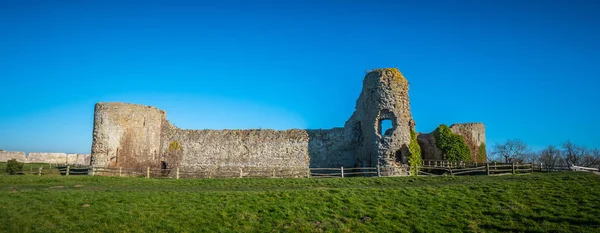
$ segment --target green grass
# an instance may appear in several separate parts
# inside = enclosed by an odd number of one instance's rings
[[[540,232],[599,232],[600,226],[600,177],[591,173],[569,172],[565,173],[537,173],[529,175],[454,177],[425,177],[318,179],[193,179],[185,180],[75,176],[40,176],[28,175],[16,176],[0,175],[0,232],[222,232],[308,232],[321,231],[386,232],[493,231]]]

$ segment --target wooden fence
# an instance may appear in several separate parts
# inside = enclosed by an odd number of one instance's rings
[[[17,173],[20,174],[43,175],[58,175],[61,173],[55,168],[58,167],[54,164],[44,164],[46,165],[32,166],[28,166],[24,168],[19,172]]]
[[[493,175],[516,174],[533,173],[533,166],[531,163],[525,164],[518,164],[514,163],[510,164],[488,163],[481,164],[471,163],[463,163],[458,162],[454,163],[450,163],[443,166],[436,163],[424,163],[430,166],[419,166],[417,170],[418,175],[430,176],[451,175]]]
[[[88,175],[89,173],[89,168],[87,167],[67,165],[47,164],[37,166],[30,166],[24,169],[17,174],[44,175]]]
[[[139,168],[135,169],[114,167],[110,168],[104,167],[97,167],[90,170],[90,175],[115,176],[134,176],[150,178],[261,178],[336,178],[359,177],[376,177],[398,175],[403,169],[408,170],[408,167],[396,168],[376,166],[378,167],[371,167],[347,168],[342,167],[336,168],[269,168],[247,167],[226,167],[199,169],[192,171],[185,171],[178,168],[172,169],[165,169]],[[478,163],[435,163],[431,162],[428,166],[419,166],[417,170],[419,176],[466,175],[495,175],[518,174],[527,174],[534,171],[534,165],[530,163],[524,164]],[[405,174],[410,174],[406,170]]]
[[[340,178],[362,176],[381,176],[388,170],[375,167],[349,168],[339,167],[341,168],[312,168],[276,167],[270,168],[248,167],[226,167],[199,169],[192,171],[186,171],[178,168],[170,169],[136,168],[137,169],[114,167],[96,167],[89,170],[90,175],[115,176],[132,176],[152,178],[247,178],[301,178],[305,177],[316,178],[332,178],[336,177]]]
[[[106,167],[74,167],[66,165],[46,165],[36,168],[31,167],[27,170],[23,170],[22,174],[48,175],[93,175],[127,177],[166,178],[289,178],[334,178],[394,176],[400,174],[408,175],[408,167],[370,167],[348,168],[341,167],[337,168],[314,168],[292,167],[273,167],[269,168],[251,167],[214,167],[200,168],[192,170],[168,169],[138,168]],[[450,175],[454,176],[469,175],[496,175],[519,174],[528,174],[534,172],[550,172],[580,170],[589,171],[598,171],[598,168],[555,166],[550,167],[539,164],[528,163],[524,164],[513,163],[509,164],[503,163],[474,163],[439,161],[423,161],[422,165],[417,167],[417,176],[435,176]]]

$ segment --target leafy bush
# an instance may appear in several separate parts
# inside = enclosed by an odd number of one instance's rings
[[[411,129],[410,135],[411,137],[409,145],[409,150],[410,156],[409,154],[410,171],[412,175],[416,175],[417,173],[417,166],[421,164],[422,162],[421,154],[421,150],[417,140],[417,135],[415,131]]]
[[[478,159],[477,157],[478,162],[486,162],[487,158],[486,160],[487,155],[486,152],[486,147],[485,143],[483,143],[479,146],[478,153]]]
[[[449,127],[442,123],[434,132],[434,136],[436,141],[436,146],[442,153],[445,159],[451,161],[471,161],[470,150],[463,137],[457,134],[453,134]]]
[[[7,163],[5,171],[11,175],[17,174],[23,170],[23,163],[19,162],[15,159],[10,159],[12,160],[8,160]]]

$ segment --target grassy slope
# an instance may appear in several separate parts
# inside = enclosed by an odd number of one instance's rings
[[[597,232],[600,226],[600,175],[572,172],[515,176],[490,177],[380,178],[318,179],[214,179],[178,180],[109,177],[13,176],[0,176],[0,232],[97,231],[117,232],[128,231],[174,231],[178,232],[215,231],[235,232],[254,231],[382,231],[428,232],[445,231],[582,231]]]

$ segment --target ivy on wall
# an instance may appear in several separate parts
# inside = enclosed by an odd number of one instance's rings
[[[411,136],[409,146],[409,150],[410,156],[409,154],[410,171],[412,175],[416,175],[417,173],[417,166],[421,164],[422,162],[420,145],[418,143],[417,139],[417,135],[415,131],[411,129],[410,136]]]
[[[453,133],[447,125],[443,124],[434,130],[434,135],[436,142],[436,146],[442,153],[445,159],[451,161],[460,161],[471,162],[471,152],[463,137],[459,135]]]
[[[477,161],[482,163],[486,162],[486,147],[485,143],[482,143],[479,147],[478,152],[478,156]]]

